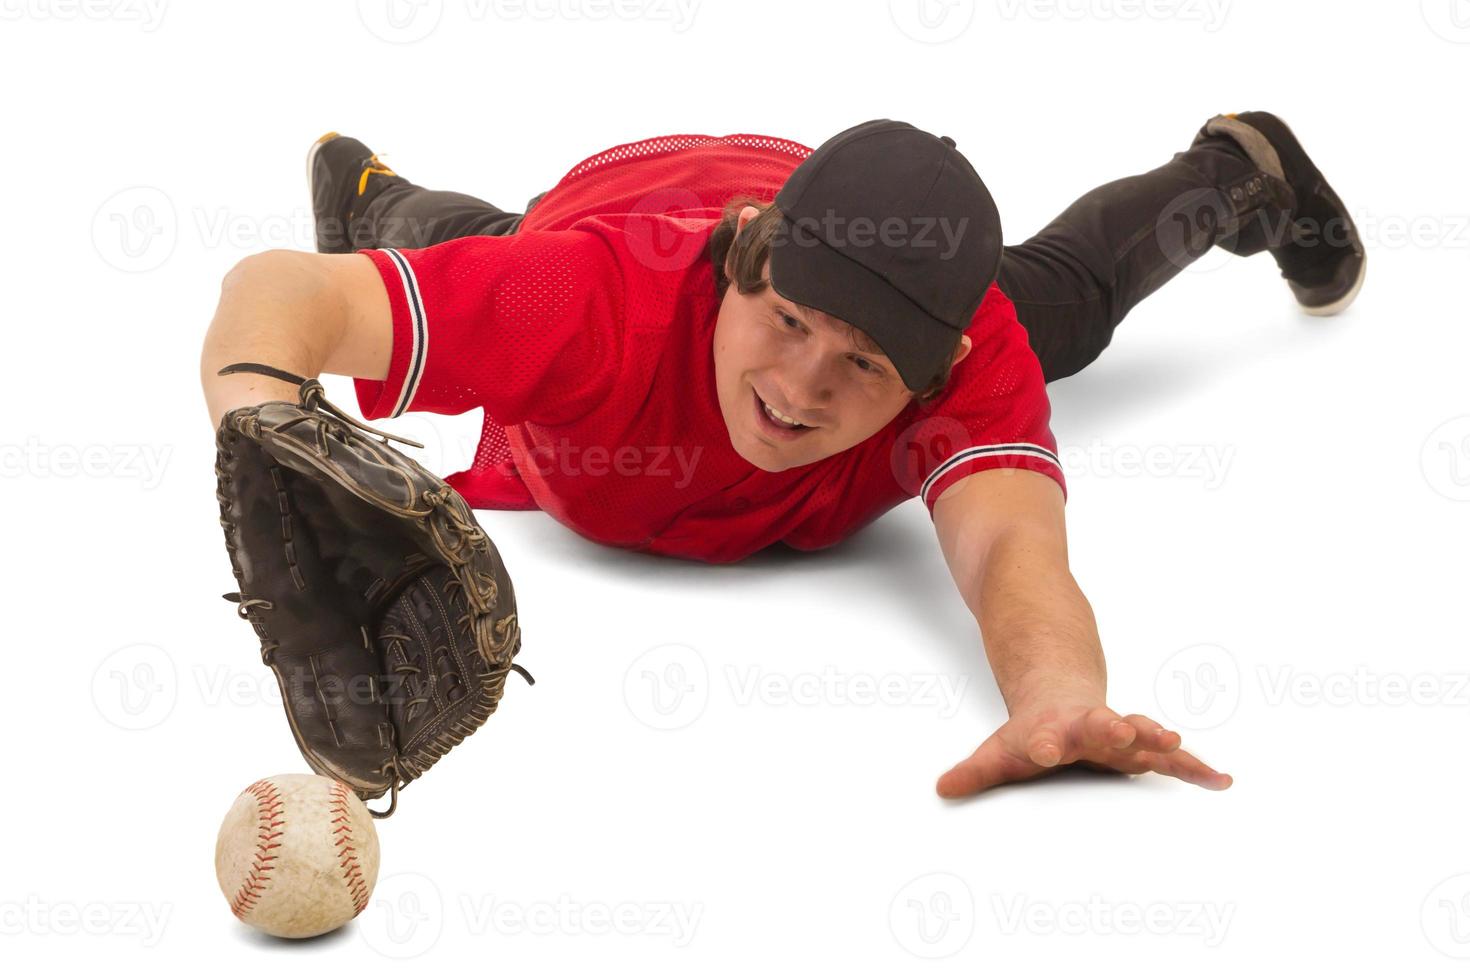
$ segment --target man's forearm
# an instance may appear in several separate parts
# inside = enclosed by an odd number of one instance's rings
[[[310,261],[303,261],[288,253],[264,253],[239,264],[225,277],[218,306],[203,345],[200,363],[201,381],[213,427],[229,409],[271,400],[296,400],[298,386],[256,374],[217,375],[219,368],[238,361],[263,362],[308,378],[320,374],[340,329],[341,312],[331,308],[330,295]]]
[[[971,579],[974,595],[964,596],[968,606],[975,612],[992,670],[1008,708],[1039,697],[1067,693],[1103,699],[1106,689],[1106,667],[1093,611],[1067,566],[1064,547],[1023,525],[1001,534],[992,544],[979,572]]]

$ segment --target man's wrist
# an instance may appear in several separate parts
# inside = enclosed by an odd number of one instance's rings
[[[1063,703],[1078,704],[1103,704],[1106,700],[1106,679],[1082,676],[1075,673],[1036,672],[1027,675],[1006,686],[1003,697],[1011,715],[1038,705]]]

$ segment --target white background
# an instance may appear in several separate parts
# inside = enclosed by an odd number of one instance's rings
[[[421,0],[392,28],[386,0],[341,3],[0,0],[0,80],[4,87],[4,523],[7,632],[0,953],[10,969],[289,976],[431,967],[510,975],[971,977],[1004,973],[1229,976],[1307,968],[1462,977],[1470,950],[1465,603],[1470,485],[1464,96],[1470,59],[1470,3],[1243,0],[952,0],[837,3],[717,2],[607,9]],[[1070,484],[1071,563],[1101,623],[1115,709],[1156,714],[1237,785],[1215,794],[1157,777],[1064,776],[946,805],[932,783],[1004,720],[974,624],[950,582],[924,509],[912,500],[837,550],[715,568],[600,549],[536,513],[480,513],[515,576],[534,690],[512,677],[502,709],[380,822],[383,868],[371,908],[339,934],[308,944],[266,940],[233,920],[213,878],[214,832],[235,794],[257,777],[303,769],[253,634],[218,596],[234,587],[217,523],[212,438],[195,370],[221,277],[240,257],[268,247],[312,247],[303,163],[309,143],[328,128],[363,138],[404,176],[516,209],[583,157],[611,145],[663,133],[760,132],[816,144],[852,123],[885,115],[954,137],[991,186],[1014,244],[1092,186],[1165,163],[1212,113],[1260,108],[1285,117],[1355,213],[1371,251],[1366,289],[1348,314],[1324,322],[1298,314],[1270,258],[1210,254],[1133,312],[1097,364],[1049,389]],[[441,474],[469,461],[479,420],[401,418]],[[355,409],[348,381],[334,378],[328,394]]]

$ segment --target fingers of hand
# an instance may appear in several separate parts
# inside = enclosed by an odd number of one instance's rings
[[[1131,714],[1122,719],[1135,728],[1138,734],[1136,745],[1139,749],[1157,752],[1172,752],[1180,747],[1181,739],[1178,733],[1166,729],[1157,722],[1141,714]]]
[[[972,795],[1001,784],[1031,777],[1039,771],[1016,757],[993,735],[976,752],[941,776],[936,785],[936,792],[943,798],[951,799]]]
[[[1137,732],[1130,723],[1105,706],[1099,706],[1092,709],[1073,724],[1074,734],[1084,752],[1097,749],[1122,750],[1134,742]]]
[[[1026,755],[1036,765],[1048,768],[1058,765],[1062,760],[1066,738],[1063,732],[1049,724],[1039,724],[1028,734],[1026,742]]]
[[[1220,790],[1228,788],[1234,781],[1231,776],[1219,772],[1182,749],[1176,749],[1165,753],[1140,753],[1140,758],[1146,765],[1148,770],[1176,778],[1207,789]]]

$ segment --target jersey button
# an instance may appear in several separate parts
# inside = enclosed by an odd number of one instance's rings
[[[732,508],[735,512],[740,513],[747,512],[750,506],[750,502],[748,498],[742,496],[735,498],[732,502]]]

